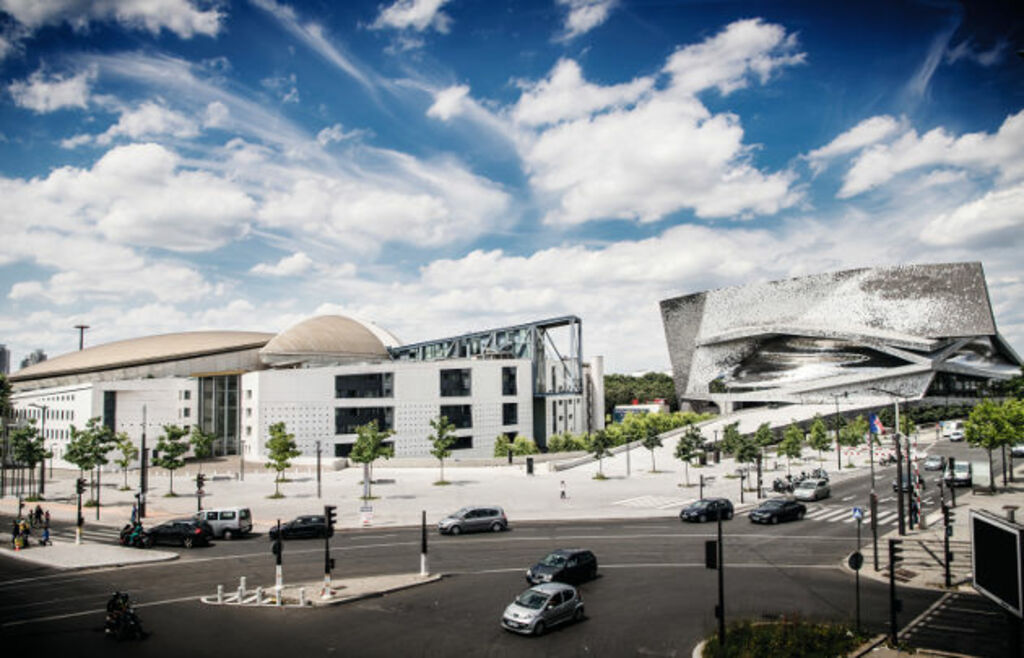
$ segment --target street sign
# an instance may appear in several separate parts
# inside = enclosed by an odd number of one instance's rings
[[[863,519],[863,512],[862,508],[858,507],[853,507],[852,512],[854,519],[859,521]]]
[[[863,555],[859,552],[854,552],[849,556],[848,560],[848,564],[852,570],[859,571],[863,565],[864,560]]]
[[[361,522],[364,527],[372,524],[373,514],[373,507],[369,505],[360,506]]]

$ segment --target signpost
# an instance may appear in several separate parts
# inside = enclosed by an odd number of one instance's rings
[[[1021,560],[1024,555],[1024,526],[982,510],[970,510],[970,520],[972,551],[972,584],[974,588],[1006,611],[1009,625],[1009,650],[1007,655],[1017,657],[1021,655],[1020,647],[1021,621],[1024,616],[1024,565]]]
[[[860,552],[861,544],[861,529],[863,517],[863,510],[859,507],[853,507],[852,514],[857,523],[857,549],[849,558],[849,567],[855,571],[855,589],[856,629],[859,635],[861,624],[861,612],[860,597],[859,572],[863,565],[864,560],[863,556]]]

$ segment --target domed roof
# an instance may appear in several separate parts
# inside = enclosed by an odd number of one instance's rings
[[[323,315],[307,319],[278,334],[260,350],[260,360],[269,365],[284,365],[302,363],[354,362],[369,360],[375,361],[390,359],[387,346],[399,344],[393,335],[374,325],[339,315]]]
[[[148,336],[108,343],[65,354],[33,365],[20,370],[11,376],[11,381],[30,380],[48,377],[125,367],[261,347],[272,338],[274,334],[240,331],[197,331]]]

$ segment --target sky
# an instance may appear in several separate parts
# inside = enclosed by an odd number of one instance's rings
[[[373,321],[408,343],[574,313],[582,318],[584,355],[604,355],[606,371],[628,373],[670,369],[658,301],[708,289],[856,267],[961,261],[983,262],[998,328],[1024,354],[1024,62],[1024,14],[1019,2],[738,2],[646,0],[49,0],[0,0],[0,342],[12,351],[12,366],[37,347],[54,356],[78,349],[77,324],[87,324],[86,346],[157,333],[218,329],[278,332],[312,315],[336,313]]]

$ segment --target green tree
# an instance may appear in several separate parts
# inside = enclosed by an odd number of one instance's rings
[[[452,447],[455,443],[456,437],[454,434],[455,428],[454,424],[449,421],[447,417],[442,415],[437,418],[430,421],[430,426],[434,431],[428,438],[432,445],[431,454],[439,460],[440,468],[440,480],[434,484],[444,485],[449,483],[444,479],[444,460],[451,455]]]
[[[757,462],[760,457],[760,449],[754,437],[749,436],[741,436],[735,450],[734,455],[736,462],[742,464],[746,463],[753,464]]]
[[[185,465],[183,456],[190,446],[184,439],[189,431],[177,425],[171,424],[162,426],[164,433],[159,437],[156,447],[157,456],[153,460],[154,465],[168,470],[170,478],[168,496],[172,497],[176,495],[173,490],[173,472]]]
[[[787,458],[787,474],[791,473],[791,459],[802,457],[802,447],[804,440],[803,431],[795,422],[784,430],[783,438],[778,447],[778,454]]]
[[[810,429],[808,444],[812,449],[817,450],[819,458],[819,466],[823,465],[823,459],[822,452],[830,448],[832,443],[831,439],[829,436],[827,427],[822,417],[819,414],[815,416]]]
[[[80,430],[73,425],[70,426],[71,437],[64,453],[63,459],[75,465],[82,471],[88,471],[90,475],[90,491],[94,491],[95,475],[99,467],[108,463],[106,455],[113,449],[116,441],[114,433],[111,429],[102,423],[100,417],[93,417],[88,420],[84,429]],[[96,505],[96,500],[89,500],[86,505]]]
[[[213,446],[216,436],[212,433],[204,432],[198,424],[192,426],[189,442],[192,448],[194,456],[199,460],[198,465],[200,473],[202,469],[202,460],[206,459],[212,456],[213,452]]]
[[[984,399],[972,409],[964,427],[965,440],[971,445],[985,449],[988,454],[990,478],[990,490],[995,493],[995,479],[992,467],[992,450],[1007,446],[1012,446],[1017,440],[1016,430],[1013,418],[1015,410],[1014,406],[1005,404],[997,404],[991,400]]]
[[[612,415],[615,405],[631,404],[634,399],[642,402],[657,399],[664,399],[669,405],[671,410],[678,408],[672,376],[663,373],[651,372],[638,377],[634,376],[618,374],[609,374],[604,377],[605,401],[605,415]]]
[[[139,450],[135,445],[130,437],[125,432],[120,432],[115,435],[116,442],[115,449],[120,453],[120,457],[114,459],[114,463],[122,469],[124,480],[121,490],[124,491],[130,490],[127,481],[127,477],[128,469],[134,461],[139,455]]]
[[[742,437],[739,431],[739,422],[737,421],[726,426],[723,433],[723,437],[720,444],[720,448],[725,452],[734,455],[739,448],[742,442]]]
[[[271,498],[279,498],[283,497],[279,490],[279,485],[282,478],[282,473],[291,466],[291,460],[301,455],[294,438],[294,434],[287,433],[285,422],[278,422],[269,426],[268,430],[269,438],[266,445],[268,460],[264,467],[275,470],[275,492]]]
[[[652,462],[651,473],[657,473],[655,461],[655,449],[663,445],[661,437],[658,431],[658,427],[654,423],[647,425],[646,433],[641,440],[641,445],[650,451]]]
[[[599,470],[594,479],[606,479],[603,473],[603,457],[611,455],[610,449],[613,445],[609,433],[605,430],[599,430],[591,434],[590,447],[590,451],[599,462]]]
[[[17,463],[27,468],[29,475],[29,489],[34,489],[36,485],[34,476],[35,472],[35,466],[53,454],[45,448],[45,439],[39,434],[39,430],[35,425],[35,419],[30,419],[29,424],[15,429],[10,433],[10,440],[12,455]]]
[[[356,428],[357,438],[348,457],[355,463],[369,464],[368,485],[368,493],[372,499],[372,486],[373,480],[372,471],[374,462],[379,458],[389,459],[394,456],[394,447],[385,443],[394,434],[394,430],[379,430],[377,420],[373,420]]]
[[[841,429],[839,437],[841,445],[847,447],[858,447],[869,433],[869,424],[863,415],[858,415],[856,418],[850,421]]]
[[[674,452],[675,458],[683,462],[685,475],[686,487],[690,486],[688,475],[688,467],[693,458],[702,453],[705,440],[700,429],[695,425],[690,425],[679,437]]]

